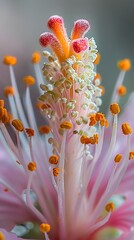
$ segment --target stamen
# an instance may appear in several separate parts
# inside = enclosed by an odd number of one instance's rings
[[[32,55],[32,63],[36,64],[40,62],[41,58],[41,56],[39,52],[34,52]]]
[[[118,64],[117,64],[119,69],[125,71],[129,71],[131,67],[131,63],[129,59],[124,59],[120,61],[119,60]]]
[[[122,131],[124,135],[127,135],[132,134],[133,131],[129,123],[125,122],[127,123],[123,123],[122,126]]]
[[[4,100],[2,99],[0,99],[0,109],[2,107],[3,109],[4,105]]]
[[[4,90],[4,94],[7,98],[9,96],[13,96],[15,91],[14,92],[14,88],[11,86],[7,86],[7,88],[6,86]]]
[[[124,96],[125,95],[127,90],[125,86],[121,85],[121,87],[120,85],[118,89],[117,89],[119,96]]]
[[[115,115],[119,113],[120,112],[120,108],[118,104],[116,103],[114,103],[110,105],[110,110],[113,115]]]
[[[73,127],[72,123],[68,121],[65,121],[60,124],[60,128],[67,129],[68,130],[72,128],[73,128]]]
[[[94,62],[95,65],[98,65],[100,61],[101,56],[100,53],[97,53],[97,56]]]
[[[53,175],[57,177],[59,174],[59,168],[57,167],[58,168],[53,168]]]
[[[108,203],[105,207],[105,210],[108,212],[112,212],[115,208],[115,207],[113,202]]]
[[[26,84],[28,86],[33,85],[35,83],[35,79],[31,76],[26,76],[22,79]]]
[[[3,233],[0,231],[0,240],[6,240],[6,239]]]
[[[86,32],[90,29],[90,26],[88,21],[84,19],[80,19],[74,22],[74,26],[72,30],[71,39],[72,40],[80,38],[84,36]]]
[[[3,60],[3,63],[7,65],[16,65],[17,61],[17,58],[13,56],[5,56]]]
[[[25,130],[28,136],[29,137],[35,136],[34,135],[34,130],[30,128],[26,128]]]
[[[29,162],[29,164],[27,166],[28,170],[32,172],[35,171],[36,171],[37,166],[35,162],[31,161],[33,162]]]
[[[5,124],[9,123],[9,119],[10,121],[8,113],[6,108],[3,108],[3,110],[1,109],[2,110],[0,114],[0,118],[4,124]],[[2,113],[2,117],[1,115]]]
[[[134,159],[134,151],[130,151],[129,156],[129,160]]]
[[[122,155],[121,154],[117,154],[114,159],[115,162],[118,163],[122,160]]]
[[[42,134],[49,134],[51,130],[51,128],[50,127],[46,125],[41,125],[43,126],[39,126],[38,129],[41,135]]]
[[[51,228],[49,224],[43,223],[41,224],[40,225],[40,230],[42,233],[46,233],[50,231]]]
[[[57,155],[52,155],[49,159],[49,163],[52,164],[58,164],[59,160],[58,162],[59,158]]]
[[[19,119],[14,119],[12,122],[12,124],[17,131],[22,132],[24,129],[24,127],[22,123]]]

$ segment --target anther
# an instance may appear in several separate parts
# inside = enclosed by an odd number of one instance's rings
[[[52,155],[51,157],[50,155],[49,162],[51,164],[58,164],[59,157],[56,155]]]
[[[127,90],[125,86],[121,85],[118,89],[117,91],[119,95],[120,96],[124,96],[125,95]]]
[[[113,202],[109,202],[105,207],[105,210],[108,212],[112,212],[115,208],[115,206]]]
[[[130,151],[129,156],[129,160],[134,159],[134,151]]]
[[[117,64],[119,69],[125,71],[129,71],[131,67],[131,61],[128,59],[124,59],[120,61],[119,60],[118,64]]]
[[[4,105],[4,100],[2,99],[0,99],[0,107],[2,107],[3,109]]]
[[[36,64],[40,62],[41,58],[41,56],[39,52],[34,52],[32,55],[32,60],[31,58],[32,62],[32,63]]]
[[[41,125],[43,126],[39,126],[38,129],[41,135],[42,134],[49,134],[51,130],[51,128],[50,127],[46,125]]]
[[[98,65],[100,61],[101,56],[100,53],[97,53],[97,56],[94,62],[95,65]]]
[[[2,113],[2,116],[0,118],[4,124],[6,124],[9,123],[9,115],[6,108],[3,108],[3,110],[1,108],[2,112],[1,112]],[[3,112],[3,113],[2,112]]]
[[[122,131],[124,135],[127,135],[132,134],[133,131],[129,123],[127,122],[126,122],[122,124]]]
[[[113,115],[115,115],[119,113],[120,112],[120,108],[118,104],[116,103],[114,103],[110,105],[110,110]]]
[[[40,224],[40,230],[42,233],[46,233],[50,231],[51,228],[49,224],[45,223],[41,223],[43,224]]]
[[[33,85],[35,82],[35,80],[32,76],[28,75],[30,76],[25,76],[22,80],[24,81],[27,86]]]
[[[35,136],[34,135],[34,130],[30,128],[26,128],[25,130],[28,136],[29,137]]]
[[[28,170],[31,171],[36,171],[37,166],[35,162],[31,161],[33,162],[29,162],[27,166]]]
[[[14,88],[12,86],[9,86],[5,87],[4,92],[4,94],[7,98],[9,96],[13,96],[14,94]]]
[[[60,128],[64,129],[68,129],[68,130],[72,128],[73,127],[72,123],[68,121],[65,121],[60,124]]]
[[[117,154],[114,159],[114,162],[119,163],[122,159],[122,154]]]
[[[19,119],[14,119],[12,122],[12,124],[17,131],[22,132],[24,129],[24,127],[22,123]]]
[[[6,239],[3,233],[0,231],[0,240],[5,240]]]
[[[7,65],[16,65],[17,61],[17,58],[13,56],[5,56],[3,60],[3,63]]]
[[[59,168],[53,168],[53,174],[54,176],[58,176],[59,174]]]
[[[89,116],[90,118],[89,126],[93,126],[97,124],[96,116],[97,115],[93,114]]]

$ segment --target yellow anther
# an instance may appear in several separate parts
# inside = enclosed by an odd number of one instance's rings
[[[99,113],[96,113],[95,117],[96,121],[100,121],[105,119],[105,118],[104,114],[97,112]]]
[[[2,107],[3,109],[4,105],[4,100],[2,99],[0,99],[0,107]]]
[[[34,130],[30,128],[26,128],[25,130],[28,136],[29,137],[35,136],[34,135]]]
[[[45,125],[41,126],[39,126],[38,129],[41,135],[42,134],[49,134],[51,130],[51,128],[49,126]]]
[[[32,62],[32,63],[36,64],[40,62],[41,58],[41,56],[39,52],[34,52],[32,55],[32,60],[31,58]]]
[[[28,75],[30,76],[25,76],[23,79],[23,80],[25,83],[25,84],[29,86],[34,84],[35,82],[35,80],[32,76]]]
[[[90,143],[90,139],[88,137],[82,136],[81,135],[80,142],[83,144],[89,144]]]
[[[72,123],[68,121],[65,121],[60,124],[60,128],[61,128],[64,129],[62,128],[67,129],[71,129],[73,127]]]
[[[12,124],[17,131],[22,132],[24,129],[24,127],[22,123],[19,119],[14,119],[12,122]]]
[[[107,129],[109,127],[109,123],[107,119],[105,118],[102,120],[100,120],[100,124],[101,126],[105,126]]]
[[[6,239],[3,233],[0,231],[0,240],[6,240]]]
[[[118,91],[119,96],[124,96],[125,95],[127,90],[125,86],[121,85],[118,89],[117,91]]]
[[[115,206],[113,202],[109,202],[105,207],[105,210],[108,212],[112,212],[115,208]]]
[[[59,168],[53,168],[53,174],[54,176],[58,176],[59,174]]]
[[[5,87],[4,92],[4,94],[7,98],[9,96],[13,96],[14,94],[14,88],[12,86],[9,86]]]
[[[6,108],[3,108],[3,111],[1,119],[4,124],[10,123],[9,122],[9,115]]]
[[[3,60],[3,63],[7,65],[16,65],[17,61],[17,58],[13,56],[5,56]]]
[[[37,166],[35,162],[31,161],[33,162],[29,162],[27,166],[28,170],[31,171],[36,171]]]
[[[4,108],[2,107],[0,107],[0,119],[1,121],[4,114]]]
[[[130,151],[129,156],[129,160],[134,159],[134,151]]]
[[[96,117],[96,116],[97,115],[93,114],[89,116],[90,119],[89,126],[93,126],[97,124]]]
[[[114,162],[119,163],[122,159],[122,154],[117,154],[114,159]]]
[[[51,228],[49,224],[43,223],[41,224],[40,225],[40,230],[42,233],[46,233],[50,231]]]
[[[97,56],[94,62],[95,65],[98,65],[100,61],[101,56],[100,53],[97,53]]]
[[[120,61],[119,60],[118,64],[117,64],[119,69],[121,70],[126,71],[130,70],[131,66],[131,63],[130,59],[124,59]]]
[[[81,136],[80,141],[82,144],[98,144],[98,134],[94,134],[93,137],[89,137]]]
[[[118,104],[116,103],[114,103],[110,105],[110,110],[113,115],[115,115],[119,113],[120,112],[120,108]]]
[[[51,157],[50,155],[49,162],[51,164],[58,164],[59,157],[56,155],[52,155]]]
[[[126,122],[122,124],[122,131],[124,135],[127,135],[132,134],[133,131],[129,123],[127,122]]]

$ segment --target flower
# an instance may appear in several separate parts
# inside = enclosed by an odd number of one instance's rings
[[[101,85],[101,78],[96,69],[100,59],[94,39],[85,37],[85,33],[89,30],[90,26],[87,20],[82,19],[75,21],[69,41],[62,17],[52,16],[48,21],[48,27],[53,33],[46,32],[40,35],[40,44],[44,47],[50,46],[53,54],[46,51],[42,52],[47,60],[42,68],[46,81],[42,77],[39,65],[41,55],[36,51],[32,57],[37,82],[37,86],[40,96],[37,104],[40,112],[44,119],[45,124],[38,127],[37,120],[30,94],[30,87],[36,82],[32,76],[25,76],[23,80],[26,86],[24,110],[16,82],[13,67],[17,61],[16,57],[8,56],[4,57],[4,63],[9,66],[12,86],[5,87],[4,93],[9,101],[12,117],[4,106],[4,101],[0,99],[1,143],[0,193],[0,240],[9,239],[21,239],[9,232],[12,230],[17,233],[16,227],[19,227],[19,234],[24,238],[62,240],[78,240],[133,239],[134,215],[133,166],[134,150],[130,148],[130,135],[133,141],[132,129],[133,121],[132,108],[134,101],[133,96],[118,121],[118,116],[120,112],[119,99],[126,93],[126,89],[123,85],[124,76],[131,66],[130,59],[125,59],[119,62],[118,66],[121,71],[115,87],[107,117],[98,110],[102,102],[102,96],[104,89]]]

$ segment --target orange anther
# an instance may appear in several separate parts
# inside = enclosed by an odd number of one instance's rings
[[[127,135],[132,134],[133,131],[129,123],[125,122],[127,123],[123,123],[122,126],[122,131],[124,135]]]
[[[96,113],[95,117],[96,121],[100,121],[105,119],[105,118],[104,114],[97,112],[99,113]]]
[[[125,86],[121,85],[118,89],[117,91],[118,91],[119,96],[124,96],[125,95],[127,90]]]
[[[113,202],[109,202],[105,207],[105,210],[108,212],[112,212],[115,208],[115,206]]]
[[[3,233],[0,231],[0,240],[6,240],[6,239]]]
[[[7,98],[9,96],[13,96],[14,94],[14,88],[12,86],[9,86],[5,87],[4,92],[4,94]]]
[[[51,228],[49,224],[43,223],[41,224],[40,225],[40,230],[42,233],[46,233],[50,231]]]
[[[0,99],[0,107],[2,107],[3,109],[4,105],[4,100],[2,99]]]
[[[97,121],[96,120],[96,116],[97,115],[93,114],[89,116],[90,119],[89,126],[93,126],[96,125]]]
[[[129,156],[129,160],[132,159],[134,159],[134,151],[130,151]]]
[[[124,59],[120,61],[119,60],[118,64],[117,64],[119,69],[121,70],[126,71],[130,70],[131,66],[131,63],[130,59]]]
[[[118,104],[116,103],[114,103],[110,105],[110,110],[113,115],[115,115],[119,113],[120,112],[120,108]]]
[[[101,90],[101,95],[103,96],[105,94],[105,90],[104,86],[100,85],[98,86]]]
[[[32,161],[33,162],[29,162],[27,166],[28,170],[31,171],[35,171],[37,167],[36,163]]]
[[[94,78],[94,81],[97,79],[101,80],[101,75],[98,73],[97,72]]]
[[[98,65],[100,61],[101,56],[100,53],[97,53],[97,56],[94,62],[95,65]]]
[[[3,60],[3,63],[7,65],[16,65],[17,61],[17,58],[13,56],[5,56]]]
[[[41,135],[42,134],[49,134],[51,130],[51,128],[49,126],[45,125],[41,126],[39,126],[38,129]]]
[[[29,86],[34,84],[35,82],[35,80],[32,76],[28,75],[30,76],[25,76],[23,79],[23,80],[26,84],[27,85]]]
[[[32,55],[32,63],[36,64],[40,62],[41,58],[41,56],[39,52],[34,52]]]
[[[49,162],[51,164],[58,164],[59,157],[56,155],[52,155],[51,157],[50,155]]]
[[[71,129],[73,127],[72,123],[68,121],[65,121],[60,124],[60,128],[61,128],[64,129],[62,128],[67,129]]]
[[[28,136],[29,137],[35,136],[34,135],[34,130],[30,128],[26,128],[25,130]]]
[[[59,174],[59,168],[53,168],[53,174],[54,176],[58,176]]]
[[[4,113],[0,112],[2,113],[1,119],[4,124],[10,123],[9,122],[9,115],[6,108],[3,108],[3,110],[1,109],[3,112]]]
[[[121,154],[117,154],[114,159],[115,162],[118,163],[122,160],[122,155]]]
[[[12,122],[12,124],[17,131],[22,132],[24,129],[24,127],[22,123],[19,119],[14,119]]]

